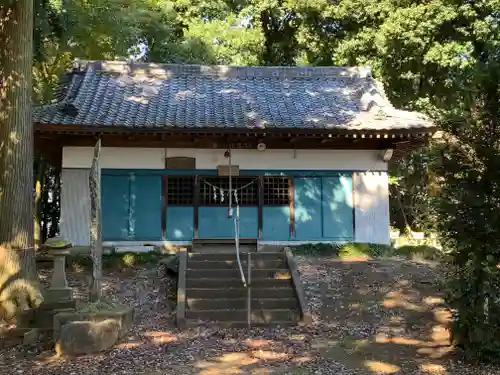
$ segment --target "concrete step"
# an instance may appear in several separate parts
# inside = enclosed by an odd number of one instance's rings
[[[216,299],[233,299],[246,298],[247,294],[247,289],[242,286],[240,281],[240,286],[233,288],[224,287],[218,288],[209,288],[206,286],[194,289],[188,289],[187,294],[188,298],[199,299],[213,298]],[[264,287],[258,288],[252,287],[251,292],[252,297],[264,299],[269,298],[271,299],[276,298],[296,298],[295,292],[291,283],[289,285],[281,287]]]
[[[192,261],[236,261],[236,255],[233,251],[233,253],[189,253],[188,263]],[[286,255],[282,252],[256,252],[251,254],[251,259],[256,260],[284,260]],[[242,260],[248,256],[245,252],[240,254]]]
[[[202,278],[212,279],[217,278],[231,278],[240,279],[240,270],[236,267],[232,269],[190,269],[188,265],[186,277],[187,279]],[[290,273],[288,269],[252,269],[251,272],[251,279],[290,279],[291,277]],[[246,268],[243,268],[243,272],[246,277],[248,273]]]
[[[199,261],[189,260],[188,265],[188,269],[236,269],[238,265],[236,260],[229,260],[223,261],[211,260]],[[287,268],[287,265],[284,259],[253,259],[251,263],[252,265],[252,269],[280,269]],[[242,257],[241,261],[243,268],[247,268],[247,263],[246,257]]]
[[[213,298],[198,299],[194,298],[187,298],[187,308],[194,310],[230,310],[247,309],[247,298],[230,299],[222,298],[215,299]],[[280,309],[284,310],[289,309],[297,309],[298,305],[296,299],[292,298],[279,298],[275,299],[267,298],[251,298],[251,308],[268,310],[269,309]]]
[[[247,318],[247,309],[241,309],[237,310],[186,310],[186,318],[190,320],[222,322],[246,322]],[[277,321],[284,322],[299,322],[300,318],[300,314],[298,310],[284,309],[272,309],[266,310],[256,309],[252,309],[251,318],[252,323],[257,324],[270,324]]]
[[[192,289],[203,288],[225,289],[235,287],[243,287],[242,279],[238,278],[191,278],[187,277],[186,282],[186,287],[189,293]],[[292,283],[291,279],[284,279],[262,278],[252,278],[251,282],[253,287],[266,287],[270,288],[277,287],[292,287]]]

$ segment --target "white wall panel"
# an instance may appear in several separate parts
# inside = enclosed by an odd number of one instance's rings
[[[386,172],[365,172],[363,173],[355,173],[353,177],[354,196],[355,204],[355,242],[367,243],[390,244],[390,228],[389,205],[388,176]]]
[[[85,246],[89,244],[90,207],[89,177],[90,169],[63,169],[61,177],[62,184],[61,189],[61,208],[60,231],[62,236],[72,241],[73,245],[80,246]]]
[[[381,151],[371,150],[269,150],[261,152],[254,150],[232,150],[232,163],[241,169],[266,170],[387,170],[387,164],[380,160]],[[163,169],[165,164],[164,157],[192,157],[196,159],[196,169],[216,169],[218,165],[227,164],[227,160],[224,156],[224,150],[216,149],[189,149],[171,148],[167,149],[153,148],[116,148],[104,147],[101,152],[100,161],[101,168],[128,169]],[[90,168],[94,149],[90,147],[63,147],[63,168]]]

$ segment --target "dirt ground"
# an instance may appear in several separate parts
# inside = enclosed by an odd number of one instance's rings
[[[314,325],[307,327],[260,329],[218,329],[214,327],[201,327],[180,332],[172,325],[172,314],[166,303],[163,283],[157,270],[140,268],[130,273],[107,273],[104,284],[106,298],[119,300],[136,307],[134,331],[116,347],[105,353],[73,359],[56,359],[51,349],[42,345],[29,349],[4,343],[0,350],[0,374],[77,375],[143,374],[154,375],[180,374],[184,375],[271,374],[315,375],[328,374],[421,374],[456,375],[469,374],[500,375],[500,368],[466,366],[453,355],[447,328],[449,313],[444,305],[438,281],[439,267],[438,263],[422,263],[397,260],[370,261],[321,258],[298,258],[298,264],[309,305],[314,317]],[[73,271],[68,277],[78,299],[84,299],[85,274]],[[51,275],[44,271],[40,277],[47,281]]]

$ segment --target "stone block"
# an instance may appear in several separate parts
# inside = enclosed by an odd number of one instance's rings
[[[21,314],[18,318],[18,325],[25,328],[38,328],[42,330],[53,330],[53,323],[54,315],[63,312],[72,312],[75,310],[76,304],[75,300],[59,301],[48,301],[47,299],[36,309],[27,311]]]
[[[23,345],[30,346],[34,345],[36,344],[38,340],[40,335],[40,331],[36,328],[35,328],[23,334]]]
[[[165,269],[166,275],[175,276],[178,274],[179,258],[180,257],[176,254],[165,257],[159,261],[159,264],[164,265]]]
[[[118,341],[121,329],[121,325],[119,321],[115,319],[106,319],[101,321],[72,321],[62,326],[59,337],[56,342],[56,353],[60,356],[75,356],[102,352],[112,347]]]
[[[118,333],[118,339],[123,338],[131,328],[133,324],[133,318],[134,310],[132,307],[124,306],[117,306],[112,309],[100,310],[89,312],[62,312],[55,315],[53,320],[54,338],[56,342],[61,334],[64,325],[74,322],[92,322],[96,323],[111,320],[116,322],[119,328]]]
[[[73,296],[73,289],[68,287],[54,288],[50,287],[52,288],[47,289],[45,293],[45,299],[50,302],[55,301],[63,301],[72,300]]]

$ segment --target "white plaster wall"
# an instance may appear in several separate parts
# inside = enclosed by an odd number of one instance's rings
[[[268,150],[261,152],[254,150],[232,150],[232,163],[243,169],[259,170],[263,169],[286,170],[355,170],[359,171],[368,170],[387,170],[387,164],[380,159],[381,151],[370,150]],[[104,147],[101,152],[100,161],[101,168],[126,169],[164,169],[165,157],[196,157],[196,169],[216,169],[218,165],[227,165],[227,160],[224,156],[224,150],[216,149],[189,149],[171,148],[167,149],[153,148],[109,148]],[[90,147],[63,147],[63,168],[90,168],[94,149]]]
[[[70,240],[75,246],[89,246],[90,205],[89,179],[90,169],[63,169],[61,177],[62,184],[61,189],[61,208],[60,231],[62,236]]]
[[[388,175],[387,172],[365,172],[361,173],[354,173],[353,178],[354,197],[355,207],[355,241],[362,243],[390,244],[390,230],[389,207]]]
[[[163,169],[165,165],[164,157],[165,153],[164,149],[152,148],[123,148],[103,147],[101,150],[99,163],[101,168],[105,169],[109,168],[124,169]],[[62,168],[90,168],[93,156],[93,147],[63,147],[63,153]]]

